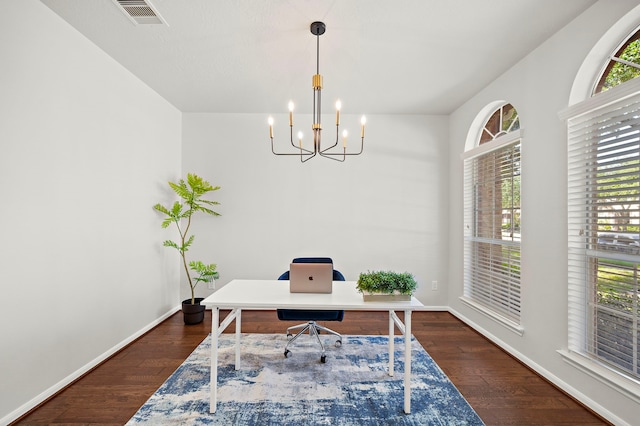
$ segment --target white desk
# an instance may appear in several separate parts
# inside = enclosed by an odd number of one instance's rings
[[[356,291],[356,281],[335,281],[332,294],[306,294],[289,292],[289,281],[269,280],[233,280],[200,303],[212,308],[211,380],[210,412],[215,413],[217,406],[218,339],[220,334],[227,328],[232,321],[236,320],[235,337],[236,344],[235,369],[240,369],[241,309],[255,310],[285,308],[285,309],[389,311],[389,375],[394,376],[394,324],[403,333],[405,345],[404,370],[404,413],[410,413],[411,336],[411,312],[423,306],[414,296],[411,301],[395,302],[364,302],[362,294]],[[232,309],[219,326],[219,309]],[[396,315],[394,311],[404,311],[404,324]]]

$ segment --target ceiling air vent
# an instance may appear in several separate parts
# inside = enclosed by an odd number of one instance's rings
[[[166,25],[166,21],[161,16],[149,0],[113,0],[114,2],[133,23],[137,25],[147,25],[151,24],[160,25]]]

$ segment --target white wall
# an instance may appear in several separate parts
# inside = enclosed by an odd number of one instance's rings
[[[604,0],[597,3],[452,114],[450,122],[450,192],[458,195],[450,197],[450,233],[449,304],[455,312],[545,375],[617,424],[637,424],[637,415],[640,411],[640,404],[565,363],[557,351],[567,347],[567,329],[566,124],[558,118],[558,112],[568,106],[570,92],[576,75],[586,56],[604,33],[637,4],[635,0],[616,1]],[[463,292],[463,260],[462,162],[460,158],[472,121],[484,106],[496,100],[507,100],[519,111],[524,137],[522,143],[522,302],[522,325],[525,331],[521,337],[462,304],[458,298]],[[640,394],[640,386],[635,393]]]
[[[37,0],[1,1],[0,6],[0,191],[3,200],[0,214],[0,424],[9,421],[57,389],[66,380],[174,308],[178,304],[177,259],[160,245],[167,236],[151,206],[156,202],[170,199],[164,183],[180,175],[181,113],[82,36]]]
[[[412,272],[420,285],[417,294],[425,305],[444,306],[446,301],[448,195],[446,189],[446,158],[448,150],[447,116],[368,116],[364,155],[348,158],[345,164],[317,157],[301,165],[299,157],[277,157],[271,154],[268,134],[267,115],[207,114],[184,114],[183,129],[183,173],[195,172],[223,188],[216,194],[222,216],[197,222],[197,238],[191,253],[204,261],[217,263],[220,273],[219,286],[235,278],[276,278],[287,269],[291,258],[301,256],[331,256],[335,266],[350,280],[357,280],[360,272],[383,269]],[[358,117],[343,115],[340,123],[358,129]],[[277,139],[288,134],[287,124],[274,129]],[[299,116],[295,122],[311,124],[311,116]],[[431,280],[440,281],[440,291],[431,291]],[[287,117],[276,117],[276,122],[287,123]],[[286,149],[287,140],[279,139],[282,149]],[[200,289],[202,296],[210,292]]]
[[[162,230],[152,204],[173,200],[164,183],[194,171],[223,188],[216,193],[223,216],[195,222],[196,241],[190,255],[219,265],[221,286],[234,278],[278,277],[294,256],[329,255],[350,281],[367,269],[390,269],[413,272],[420,285],[417,295],[426,306],[450,306],[454,312],[602,414],[619,423],[631,423],[639,405],[564,363],[556,351],[566,347],[566,130],[556,113],[567,106],[575,74],[600,36],[637,3],[633,0],[602,0],[449,116],[369,116],[365,154],[341,164],[318,158],[302,165],[295,158],[275,157],[269,151],[266,115],[184,114],[176,110],[36,0],[0,2],[0,191],[5,201],[0,209],[0,405],[0,423],[37,403],[70,378],[171,311],[188,289],[176,285],[179,273],[176,253],[160,245],[170,231]],[[523,337],[518,336],[458,302],[462,291],[462,165],[460,158],[471,122],[486,104],[506,99],[519,110],[524,131],[523,150]],[[439,281],[439,291],[431,291],[431,280]],[[286,135],[286,128],[276,128],[276,136]],[[206,288],[199,288],[200,296],[211,293]],[[344,115],[342,123],[358,119]],[[310,116],[297,119],[310,124]]]

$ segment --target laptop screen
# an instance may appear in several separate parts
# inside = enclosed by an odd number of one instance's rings
[[[332,293],[333,269],[333,265],[330,263],[290,263],[290,292],[295,293]]]

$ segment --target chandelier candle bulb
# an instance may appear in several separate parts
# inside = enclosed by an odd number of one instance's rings
[[[361,121],[361,138],[364,138],[364,133],[366,121],[366,117],[364,116],[362,116]]]
[[[288,105],[289,111],[289,124],[291,128],[293,125],[293,121],[292,116],[294,108],[294,105],[292,101],[290,101]]]
[[[348,134],[347,130],[344,130],[342,135],[343,137],[343,148],[346,148],[347,144],[347,138]]]
[[[268,121],[269,125],[269,130],[270,138],[273,139],[273,125],[274,121],[272,117],[269,117]]]
[[[340,116],[341,102],[342,101],[338,100],[335,105],[336,105],[336,124],[338,127],[340,120]]]

